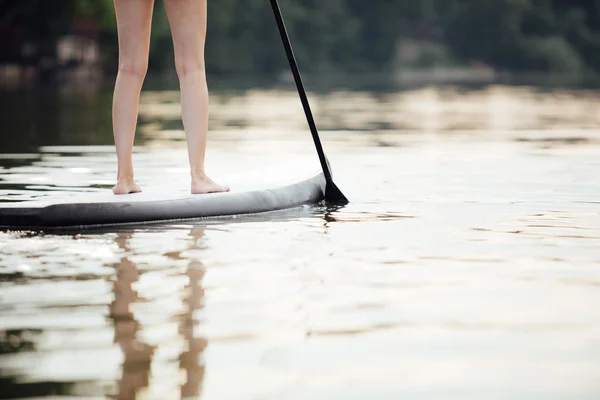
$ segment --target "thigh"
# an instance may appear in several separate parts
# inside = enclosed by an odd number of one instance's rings
[[[185,69],[189,67],[203,67],[204,61],[204,48],[206,36],[207,14],[207,0],[165,0],[164,2],[172,33],[174,46],[176,63],[178,67]]]
[[[151,23],[153,10],[154,0],[114,0],[115,10],[116,15],[119,41],[119,59],[121,64],[135,63],[135,65],[121,65],[136,69],[140,67],[140,63],[147,64],[150,42]]]

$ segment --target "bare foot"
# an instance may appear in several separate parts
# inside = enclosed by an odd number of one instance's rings
[[[116,185],[114,186],[113,191],[114,194],[119,195],[134,193],[138,193],[142,191],[138,185],[137,185],[133,179],[119,179]]]
[[[204,177],[192,178],[191,189],[191,194],[201,194],[221,192],[228,192],[231,190],[227,187],[216,183],[207,176],[202,176]]]

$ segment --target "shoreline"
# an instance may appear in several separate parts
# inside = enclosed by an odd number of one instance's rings
[[[433,85],[449,85],[482,86],[495,85],[557,87],[580,87],[593,88],[600,87],[600,75],[565,74],[530,71],[518,72],[497,71],[486,67],[434,67],[432,68],[401,68],[391,72],[362,73],[330,72],[304,73],[303,77],[308,87],[318,88],[312,90],[319,91],[337,89],[343,87],[349,88],[382,90],[389,89],[399,89]],[[12,64],[0,64],[0,90],[19,89],[59,85],[87,85],[100,86],[112,83],[117,75],[113,71],[108,71],[96,66],[82,66],[67,68],[49,72],[37,67]],[[293,86],[293,79],[290,72],[286,70],[275,75],[259,74],[227,74],[207,73],[209,85],[218,88],[243,89],[253,87]],[[145,86],[161,88],[178,88],[177,77],[174,70],[150,71],[147,76]]]

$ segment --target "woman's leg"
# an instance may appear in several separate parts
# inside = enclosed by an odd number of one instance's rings
[[[208,124],[208,92],[205,72],[204,55],[204,49],[206,34],[207,12],[207,0],[165,0],[165,6],[172,32],[174,47],[176,68],[180,83],[182,110],[182,117],[187,139],[189,160],[191,172],[191,191],[196,194],[203,193],[228,191],[229,189],[214,182],[206,175],[204,165]]]
[[[137,122],[140,93],[147,69],[152,15],[154,0],[114,0],[117,21],[119,42],[119,67],[115,86],[113,102],[113,129],[118,161],[117,185],[112,189],[115,194],[124,194],[142,191],[134,181],[134,173],[132,159],[132,150]]]

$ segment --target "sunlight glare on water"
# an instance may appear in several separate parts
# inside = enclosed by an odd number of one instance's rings
[[[338,91],[310,95],[336,182],[352,202],[344,208],[307,207],[264,215],[80,231],[44,232],[4,231],[0,233],[0,398],[104,399],[108,394],[120,399],[438,399],[597,399],[600,394],[600,189],[599,97],[595,91],[497,87],[484,89],[430,88],[384,93]],[[217,179],[242,180],[246,171],[265,171],[265,179],[283,179],[300,171],[312,171],[319,166],[294,91],[258,89],[238,94],[213,94],[208,164]],[[55,193],[107,191],[113,183],[115,164],[110,130],[90,143],[61,135],[61,121],[47,127],[50,140],[39,136],[33,149],[26,142],[0,156],[0,202],[51,198]],[[176,92],[145,92],[142,99],[138,145],[134,159],[140,184],[147,187],[165,181],[187,182],[187,157]],[[82,110],[64,110],[83,115],[98,104],[85,103]]]

